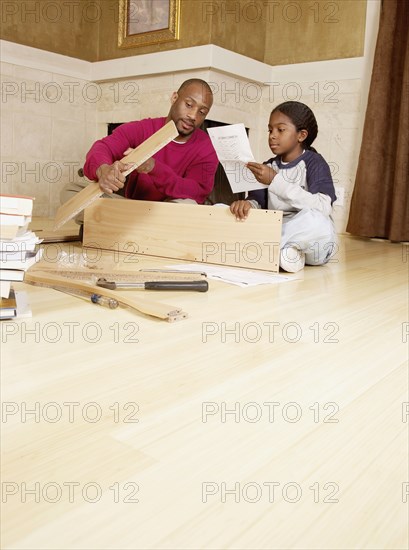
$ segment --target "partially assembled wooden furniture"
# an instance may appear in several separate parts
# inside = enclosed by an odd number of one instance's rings
[[[281,234],[282,212],[252,209],[246,222],[238,222],[228,208],[178,203],[154,202],[148,201],[99,199],[85,210],[83,243],[85,247],[113,250],[130,254],[139,254],[229,266],[278,272],[279,268],[279,250]]]

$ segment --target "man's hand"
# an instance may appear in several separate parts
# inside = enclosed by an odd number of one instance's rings
[[[259,183],[266,184],[264,185],[269,185],[272,181],[277,173],[271,167],[266,165],[253,162],[246,163],[246,165],[253,174]]]
[[[155,159],[152,157],[150,158],[142,164],[135,169],[140,173],[148,173],[152,171],[154,169],[155,165]]]
[[[120,161],[115,161],[112,165],[104,164],[99,167],[96,172],[97,177],[100,188],[104,193],[111,194],[116,191],[124,187],[125,177],[123,173],[133,166],[131,164],[127,164]]]
[[[246,200],[237,200],[239,201],[234,201],[230,206],[230,210],[232,214],[236,217],[236,220],[240,221],[244,221],[248,216],[249,212],[252,207],[250,202]]]
[[[146,161],[138,167],[135,169],[140,173],[148,173],[152,171],[154,169],[155,165],[155,159],[152,157]],[[130,154],[133,150],[132,148],[128,148],[124,153],[124,157]]]

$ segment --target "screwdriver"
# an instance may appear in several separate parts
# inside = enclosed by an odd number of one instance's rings
[[[99,305],[109,307],[110,309],[114,309],[118,307],[119,304],[118,301],[112,298],[105,297],[101,295],[97,294],[92,294],[91,297],[91,301]]]
[[[104,278],[99,278],[96,284],[101,287],[113,290],[124,288],[136,288],[148,290],[188,290],[202,292],[207,292],[208,288],[208,284],[207,280],[189,281],[152,281],[133,283],[126,282],[122,283],[118,282],[108,281]]]
[[[99,305],[107,307],[110,309],[114,309],[118,307],[120,303],[116,299],[110,298],[94,293],[90,295],[84,291],[70,289],[70,290],[59,288],[55,288],[55,289],[63,292],[70,295],[75,296],[86,298],[91,300],[91,302]]]

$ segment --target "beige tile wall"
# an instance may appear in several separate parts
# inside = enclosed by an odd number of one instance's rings
[[[66,182],[78,180],[77,170],[82,166],[84,157],[95,136],[97,104],[94,100],[92,85],[88,90],[89,83],[85,81],[66,77],[47,72],[1,62],[1,133],[0,137],[2,174],[1,175],[1,189],[3,193],[27,194],[35,196],[34,214],[41,216],[53,216],[59,205],[59,192]]]

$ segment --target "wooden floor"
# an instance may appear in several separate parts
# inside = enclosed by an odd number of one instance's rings
[[[297,281],[248,289],[211,281],[209,293],[168,293],[159,299],[180,306],[189,313],[189,319],[174,324],[138,315],[129,310],[108,310],[52,290],[22,285],[28,291],[34,317],[16,322],[2,322],[2,549],[343,549],[399,550],[408,547],[408,334],[408,246],[344,237],[335,260],[324,267],[307,267]],[[141,259],[135,268],[165,265],[169,261]],[[60,253],[59,245],[49,245],[48,261]]]

